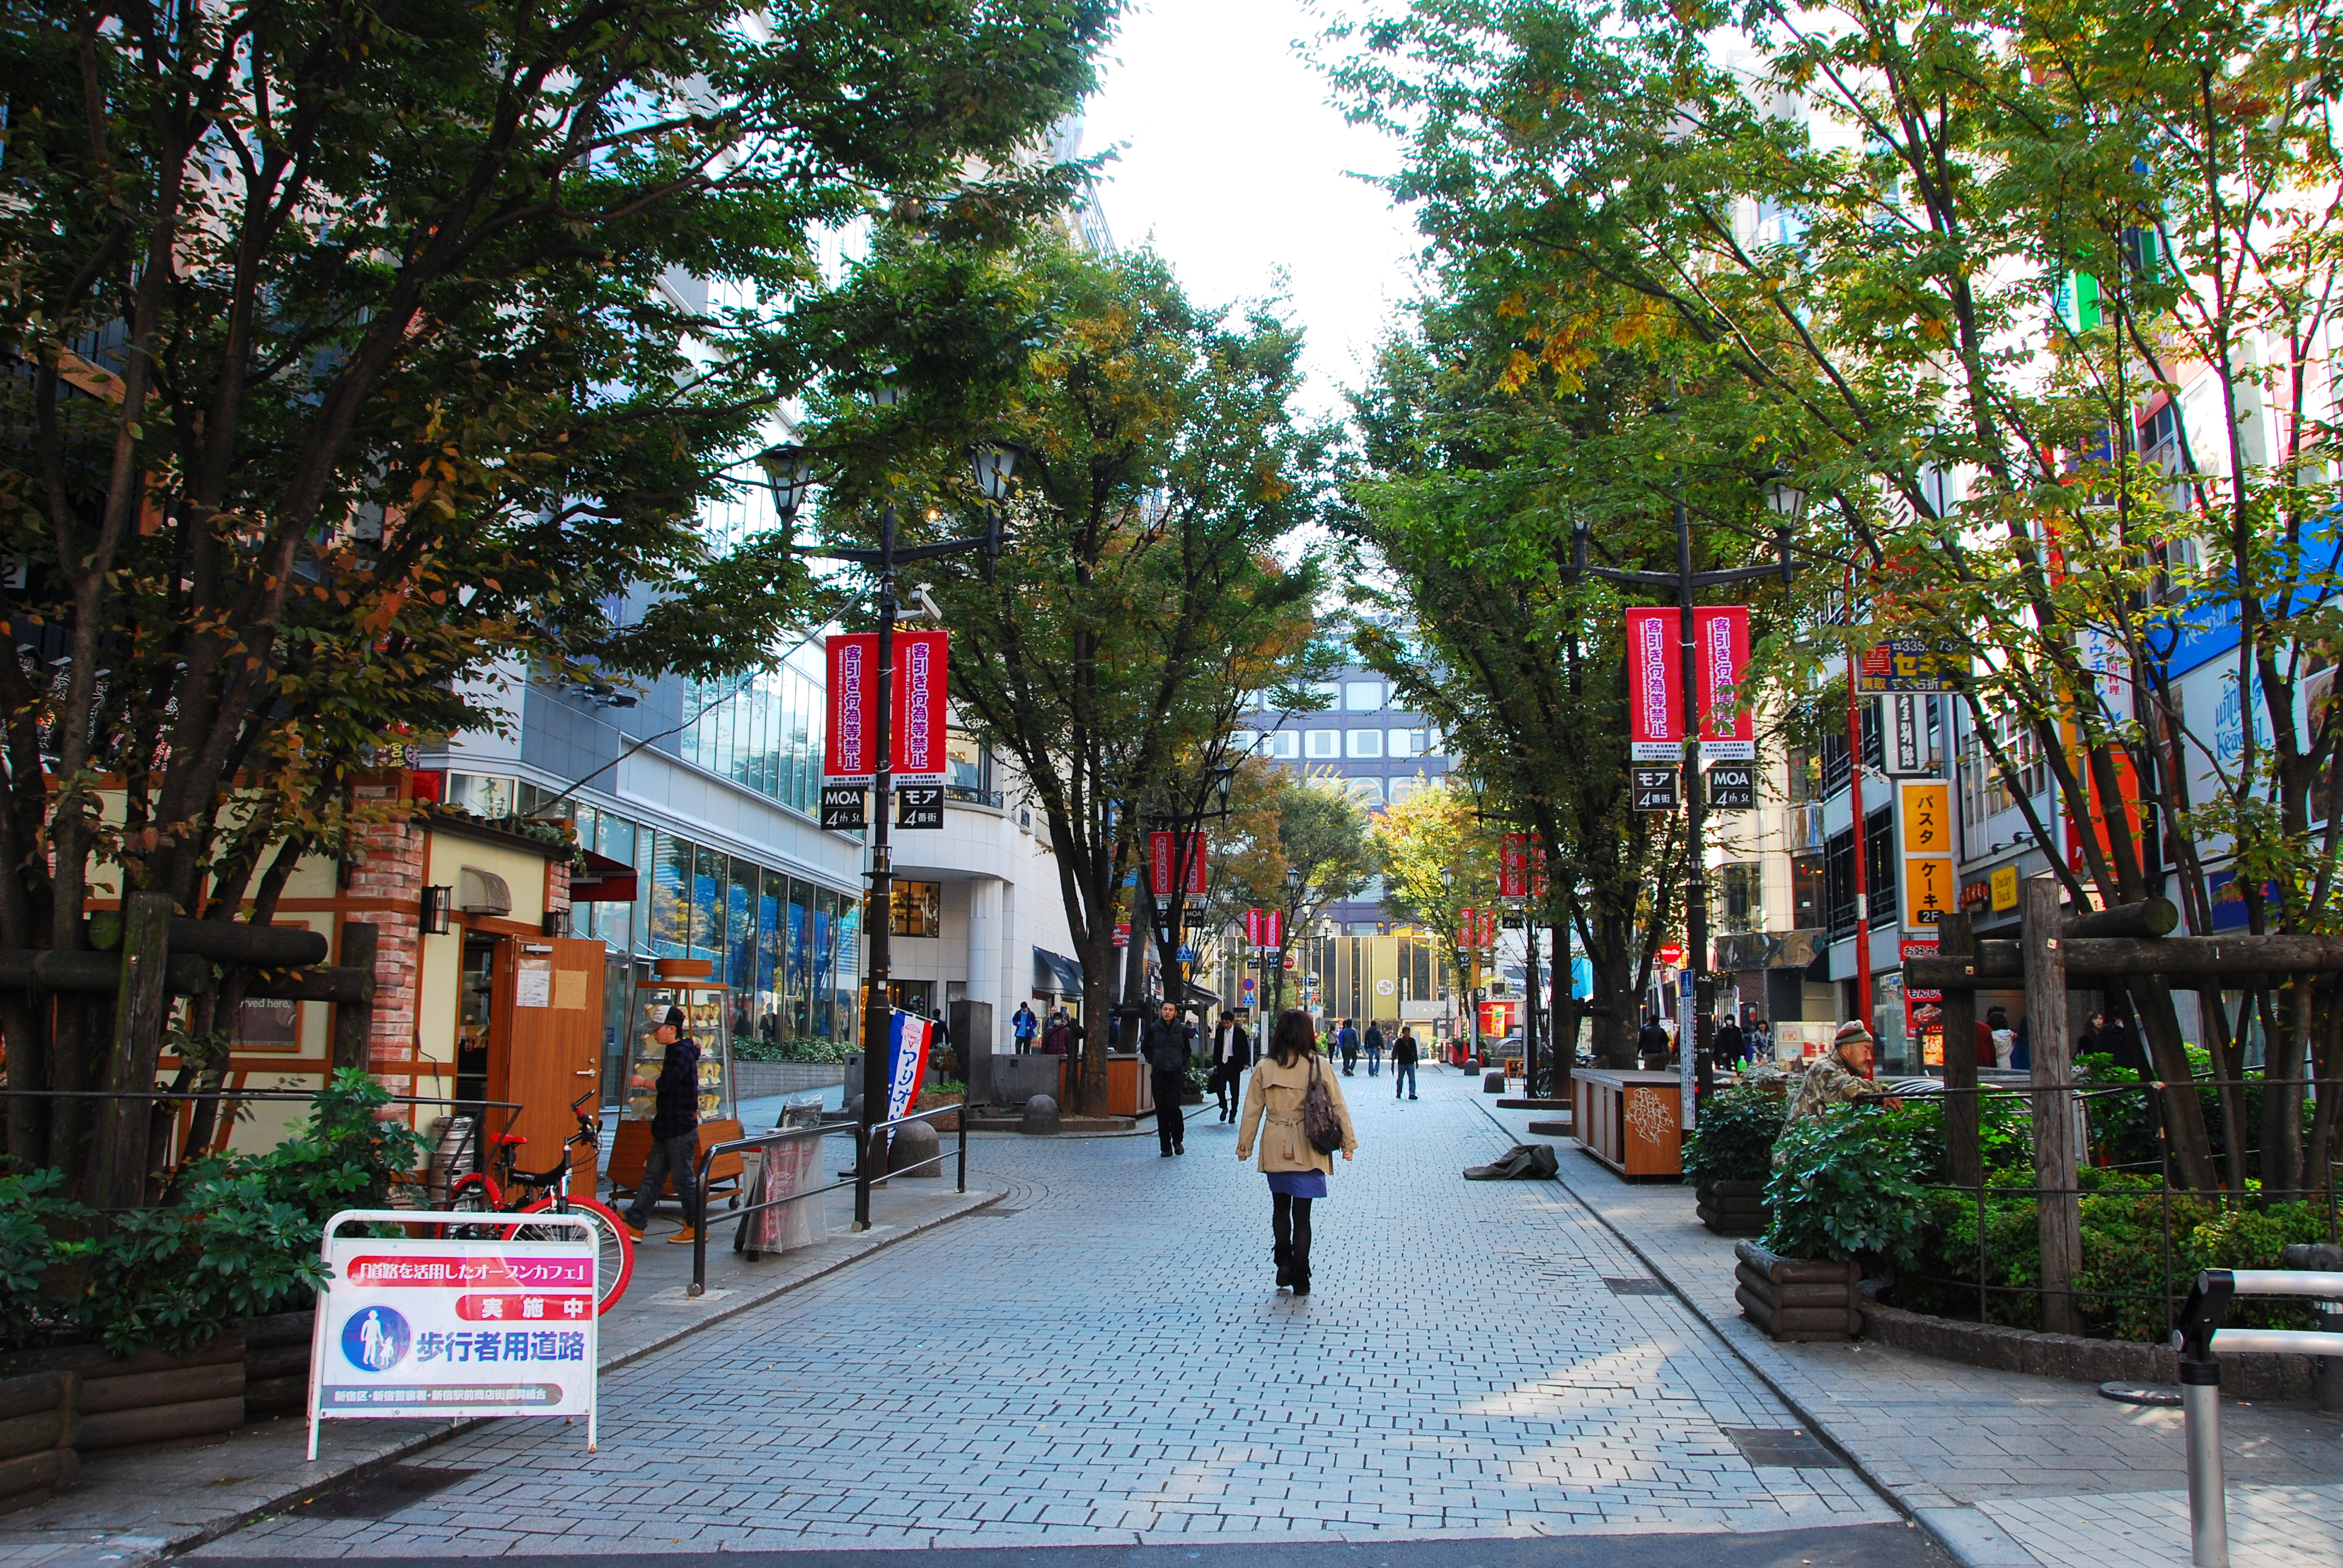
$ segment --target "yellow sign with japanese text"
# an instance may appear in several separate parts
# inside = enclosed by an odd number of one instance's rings
[[[1904,854],[1904,926],[1907,930],[1933,932],[1944,915],[1958,909],[1958,893],[1955,875],[1953,825],[1949,814],[1949,784],[1943,780],[1919,779],[1898,782],[1899,829]]]
[[[1991,905],[1994,911],[2002,912],[2017,908],[2019,900],[2019,877],[2017,868],[2013,865],[1995,869],[1990,875]]]

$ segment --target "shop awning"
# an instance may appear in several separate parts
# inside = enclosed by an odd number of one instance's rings
[[[633,867],[590,850],[585,850],[586,870],[573,875],[570,891],[573,903],[598,902],[632,903],[638,895],[638,874]]]
[[[1032,950],[1034,990],[1080,995],[1083,989],[1082,967],[1073,960],[1035,946]]]

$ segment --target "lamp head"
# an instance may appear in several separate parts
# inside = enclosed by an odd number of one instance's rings
[[[970,447],[969,457],[980,493],[989,503],[999,504],[1007,498],[1017,463],[1023,455],[1023,448],[1016,444],[1004,442],[985,442]]]
[[[783,444],[764,450],[756,459],[767,477],[779,514],[785,522],[794,518],[812,484],[812,467],[809,451],[799,445]]]
[[[1777,526],[1795,526],[1800,518],[1806,503],[1807,494],[1785,471],[1776,471],[1766,482],[1766,501]]]

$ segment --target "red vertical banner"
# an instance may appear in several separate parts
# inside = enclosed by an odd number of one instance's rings
[[[895,701],[890,736],[892,770],[898,782],[912,784],[943,783],[947,770],[948,631],[898,631],[895,637]]]
[[[1207,845],[1204,833],[1198,831],[1184,835],[1186,842],[1184,852],[1185,892],[1201,897],[1208,892]]]
[[[1245,940],[1248,948],[1259,948],[1263,946],[1263,911],[1258,908],[1250,908],[1246,912],[1244,923]]]
[[[1500,840],[1499,869],[1499,893],[1503,898],[1525,898],[1530,896],[1530,868],[1531,857],[1529,834],[1517,832],[1504,834]]]
[[[1684,699],[1676,610],[1665,608],[1644,607],[1625,610],[1628,706],[1630,717],[1631,759],[1640,761],[1672,761],[1680,759],[1684,729]]]
[[[1266,925],[1263,945],[1272,948],[1283,948],[1285,944],[1284,925],[1284,911],[1281,909],[1265,910]]]
[[[827,699],[823,778],[826,781],[867,782],[874,776],[876,761],[873,724],[875,717],[872,697],[879,678],[876,633],[835,635],[826,639]]]
[[[1749,656],[1750,630],[1747,606],[1696,608],[1694,615],[1695,664],[1701,711],[1701,748],[1704,758],[1720,760],[1755,760],[1754,719],[1742,690]]]
[[[1150,890],[1157,898],[1167,898],[1171,896],[1177,879],[1175,862],[1175,835],[1169,830],[1153,830],[1149,833]]]

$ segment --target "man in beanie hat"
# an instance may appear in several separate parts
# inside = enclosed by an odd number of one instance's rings
[[[681,1007],[671,1006],[651,1039],[665,1047],[662,1065],[655,1084],[636,1074],[629,1079],[631,1087],[655,1087],[656,1100],[651,1126],[652,1141],[644,1172],[623,1221],[638,1241],[652,1209],[671,1177],[684,1213],[684,1228],[669,1241],[687,1245],[694,1241],[700,1218],[697,1183],[699,1050],[685,1032],[686,1016]]]
[[[1868,1030],[1858,1020],[1850,1020],[1840,1025],[1835,1037],[1832,1053],[1811,1063],[1797,1079],[1790,1095],[1784,1124],[1785,1128],[1802,1120],[1819,1119],[1834,1107],[1864,1100],[1884,1102],[1892,1109],[1900,1107],[1900,1100],[1882,1096],[1869,1076],[1874,1041]]]

